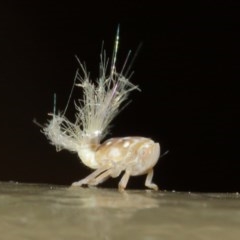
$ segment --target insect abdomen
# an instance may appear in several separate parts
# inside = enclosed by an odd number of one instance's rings
[[[106,141],[100,145],[96,152],[96,161],[100,164],[98,165],[107,166],[108,164],[109,168],[115,167],[121,170],[129,170],[131,173],[131,175],[137,175],[145,173],[148,168],[153,167],[156,163],[160,154],[160,150],[156,152],[157,147],[155,143],[150,139],[141,137],[126,137],[122,138],[113,138]]]

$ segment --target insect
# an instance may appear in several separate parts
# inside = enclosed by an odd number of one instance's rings
[[[82,89],[83,93],[83,99],[79,99],[75,104],[76,109],[75,122],[71,122],[65,117],[66,108],[63,114],[52,111],[51,118],[43,128],[43,132],[49,140],[51,144],[56,146],[57,151],[64,149],[77,153],[83,164],[94,170],[89,176],[79,181],[72,183],[72,186],[96,186],[111,177],[116,179],[123,171],[124,173],[118,185],[119,190],[124,190],[130,177],[146,174],[145,186],[151,189],[157,190],[158,186],[152,182],[153,174],[153,168],[159,159],[160,153],[160,144],[148,138],[140,137],[134,137],[112,138],[102,142],[109,132],[109,125],[121,109],[122,103],[127,100],[130,92],[140,88],[129,81],[131,75],[128,74],[131,65],[126,69],[130,55],[130,51],[120,71],[117,71],[116,66],[117,55],[119,43],[119,29],[118,27],[111,61],[106,57],[106,52],[102,48],[100,56],[100,73],[99,77],[95,83],[91,81],[85,65],[78,60],[80,65],[81,74],[77,71],[74,84]]]

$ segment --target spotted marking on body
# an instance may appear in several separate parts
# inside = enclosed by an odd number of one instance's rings
[[[129,147],[130,143],[129,141],[125,141],[123,145],[124,149],[125,148]]]
[[[103,166],[109,165],[110,168],[113,164],[120,163],[121,161],[121,166],[124,165],[128,166],[130,164],[135,164],[139,157],[144,155],[151,151],[152,142],[150,139],[139,137],[125,137],[123,138],[113,138],[109,139],[101,144],[96,151],[95,156],[96,161],[101,165],[105,165]]]
[[[120,156],[121,154],[121,153],[120,149],[119,149],[115,147],[113,147],[113,149],[112,147],[108,153],[108,156],[111,158],[115,158]]]

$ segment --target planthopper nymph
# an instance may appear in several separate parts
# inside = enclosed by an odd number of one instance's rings
[[[69,121],[65,115],[66,110],[61,114],[54,110],[49,121],[43,128],[43,132],[49,140],[51,144],[55,146],[58,151],[64,149],[77,153],[83,164],[94,170],[91,174],[77,182],[72,183],[72,186],[96,186],[111,177],[115,178],[124,172],[118,186],[119,190],[123,190],[126,188],[128,181],[131,176],[146,175],[145,186],[151,189],[158,190],[157,185],[152,182],[153,174],[153,168],[159,159],[160,153],[160,145],[152,140],[144,137],[132,136],[117,138],[113,138],[103,141],[109,132],[109,125],[122,108],[122,104],[127,100],[130,92],[139,88],[129,81],[132,74],[128,75],[131,64],[127,67],[130,54],[128,54],[122,67],[117,71],[116,64],[119,41],[119,29],[118,27],[111,60],[106,57],[106,52],[102,49],[100,56],[99,77],[95,82],[91,81],[85,65],[79,61],[80,66],[74,82],[75,86],[81,88],[83,92],[83,99],[78,99],[75,104],[76,112],[74,122]]]

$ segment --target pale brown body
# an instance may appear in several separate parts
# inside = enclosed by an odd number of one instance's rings
[[[118,177],[123,170],[125,172],[121,179],[119,183],[119,189],[121,190],[125,189],[129,179],[131,175],[132,176],[147,174],[147,177],[145,182],[145,186],[152,189],[157,190],[158,188],[156,184],[152,183],[153,173],[153,168],[157,162],[159,158],[160,154],[160,145],[152,140],[148,138],[138,137],[127,137],[123,138],[113,138],[106,141],[100,145],[93,149],[83,150],[79,149],[78,153],[83,163],[91,168],[96,169],[92,174],[81,180],[72,184],[73,186],[92,185],[97,185],[101,183],[110,177]]]

